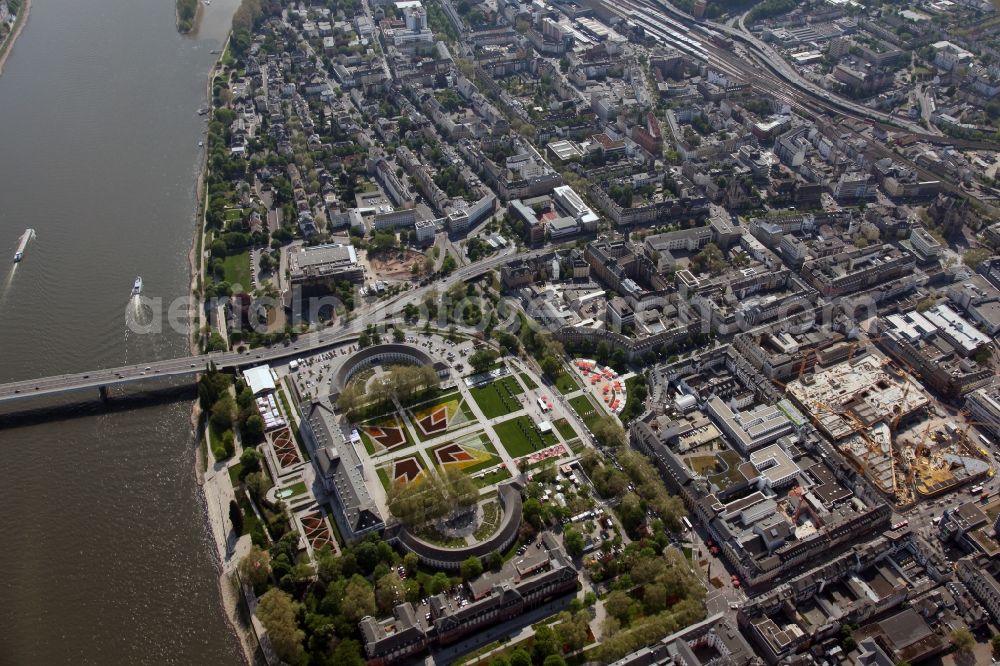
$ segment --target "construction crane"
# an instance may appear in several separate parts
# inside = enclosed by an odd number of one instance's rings
[[[909,486],[913,485],[917,462],[919,457],[925,448],[927,436],[929,435],[931,424],[931,422],[929,418],[927,424],[923,432],[920,440],[913,449],[913,461],[910,465],[910,468],[907,477],[907,482]]]

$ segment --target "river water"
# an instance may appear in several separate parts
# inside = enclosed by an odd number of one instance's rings
[[[185,336],[168,330],[159,335],[125,336],[125,311],[134,277],[142,274],[146,294],[167,300],[185,295],[188,287],[188,252],[194,230],[195,188],[204,120],[195,113],[205,102],[206,77],[239,0],[216,0],[207,8],[198,36],[186,38],[175,33],[172,0],[33,0],[30,17],[0,76],[0,255],[0,380],[21,379],[184,354]],[[241,655],[218,598],[216,559],[195,477],[195,450],[186,402],[113,413],[68,412],[57,419],[0,428],[0,576],[0,664],[239,664]],[[38,233],[15,272],[10,263],[18,238],[27,226]]]

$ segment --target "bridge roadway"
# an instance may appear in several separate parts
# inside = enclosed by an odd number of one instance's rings
[[[306,355],[357,336],[370,324],[385,322],[403,310],[407,304],[419,305],[432,290],[443,291],[455,283],[468,281],[509,262],[537,257],[558,249],[553,247],[517,254],[512,246],[500,254],[458,269],[448,277],[431,284],[398,294],[392,298],[371,304],[342,325],[303,335],[291,343],[253,349],[245,352],[218,352],[143,363],[132,365],[11,382],[0,385],[0,403],[85,390],[99,390],[103,393],[105,387],[194,375],[203,371],[211,362],[221,369],[231,369],[271,362],[301,355]]]

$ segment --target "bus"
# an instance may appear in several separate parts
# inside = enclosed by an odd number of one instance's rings
[[[683,518],[682,516],[682,522],[686,530],[690,531],[693,527],[691,522],[690,521],[687,517],[688,516],[684,516]]]
[[[970,489],[970,493],[974,495],[978,495],[982,493],[984,489],[985,488],[981,485],[975,485]]]

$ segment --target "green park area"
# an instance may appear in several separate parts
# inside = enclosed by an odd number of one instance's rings
[[[225,280],[232,285],[240,285],[244,292],[252,292],[251,283],[250,257],[249,252],[242,252],[242,253],[226,256],[223,261]]]
[[[597,422],[604,414],[596,408],[588,396],[585,394],[569,400],[571,406],[583,420],[587,427],[592,430]]]
[[[564,395],[574,392],[580,388],[578,382],[574,379],[572,375],[563,370],[559,374],[555,380],[555,384],[558,390]]]
[[[553,425],[562,437],[564,441],[569,441],[576,438],[577,434],[571,424],[565,419],[558,419],[553,424]]]
[[[512,457],[522,457],[557,443],[557,439],[553,433],[543,435],[539,433],[537,427],[529,417],[523,415],[497,424],[494,429],[503,446]]]
[[[509,375],[484,386],[471,389],[470,392],[486,418],[490,419],[505,415],[521,408],[516,396],[523,394],[523,389],[514,376]]]

